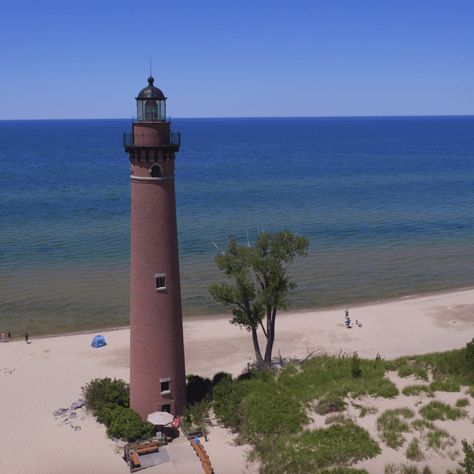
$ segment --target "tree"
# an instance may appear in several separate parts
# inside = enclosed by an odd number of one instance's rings
[[[258,368],[271,368],[272,353],[275,336],[275,323],[278,310],[288,308],[287,294],[295,288],[296,284],[287,273],[287,268],[297,256],[306,256],[309,243],[305,237],[298,236],[286,230],[274,234],[263,232],[259,234],[254,246],[241,246],[233,239],[229,239],[228,248],[216,257],[217,268],[231,281],[209,286],[209,291],[214,301],[233,307],[231,323],[246,328],[251,334]],[[263,357],[257,335],[260,328],[266,340],[266,345]]]

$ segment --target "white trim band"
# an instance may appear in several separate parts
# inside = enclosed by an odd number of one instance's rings
[[[130,175],[131,180],[142,181],[154,181],[173,180],[174,178],[174,176],[162,177],[145,177]]]

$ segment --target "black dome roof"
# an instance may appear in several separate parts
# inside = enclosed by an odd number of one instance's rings
[[[166,99],[166,98],[161,90],[153,85],[154,81],[154,79],[151,75],[148,79],[148,86],[142,89],[139,93],[136,99],[153,99],[162,100]]]

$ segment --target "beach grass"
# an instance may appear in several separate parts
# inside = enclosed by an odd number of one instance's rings
[[[424,418],[431,421],[438,420],[455,420],[460,418],[465,415],[463,411],[459,408],[451,406],[442,402],[434,400],[422,407],[419,411],[420,415]]]
[[[394,449],[401,447],[405,441],[403,434],[411,431],[410,426],[406,420],[414,417],[414,412],[408,408],[397,408],[399,409],[386,410],[377,420],[377,428],[381,438],[385,443],[388,446]]]
[[[271,474],[319,472],[332,466],[340,469],[335,471],[329,470],[325,472],[340,472],[344,473],[357,472],[349,470],[348,466],[358,461],[375,456],[381,452],[378,444],[369,436],[368,432],[349,421],[341,424],[336,424],[329,427],[315,430],[306,430],[297,434],[283,436],[276,439],[272,437],[268,438],[256,447],[261,463],[261,473],[266,474]]]
[[[463,408],[470,405],[470,403],[469,399],[465,398],[461,398],[456,401],[456,407],[459,408]]]
[[[407,396],[419,395],[421,393],[425,393],[432,397],[433,393],[433,392],[430,386],[431,385],[423,385],[419,384],[421,385],[410,385],[403,388],[402,393],[403,394]]]
[[[406,451],[406,455],[407,459],[414,461],[420,461],[425,458],[420,448],[420,444],[417,438],[413,438],[411,442],[409,444]]]

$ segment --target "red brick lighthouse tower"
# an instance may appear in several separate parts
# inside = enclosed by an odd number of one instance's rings
[[[174,414],[180,414],[184,408],[186,393],[180,281],[177,236],[174,172],[175,155],[180,145],[180,136],[171,132],[166,116],[166,98],[161,90],[154,86],[154,77],[148,77],[148,86],[141,90],[137,97],[137,118],[132,125],[132,133],[124,135],[124,145],[131,161],[131,247],[130,390],[130,405],[145,419],[149,413],[157,411],[168,411]]]

